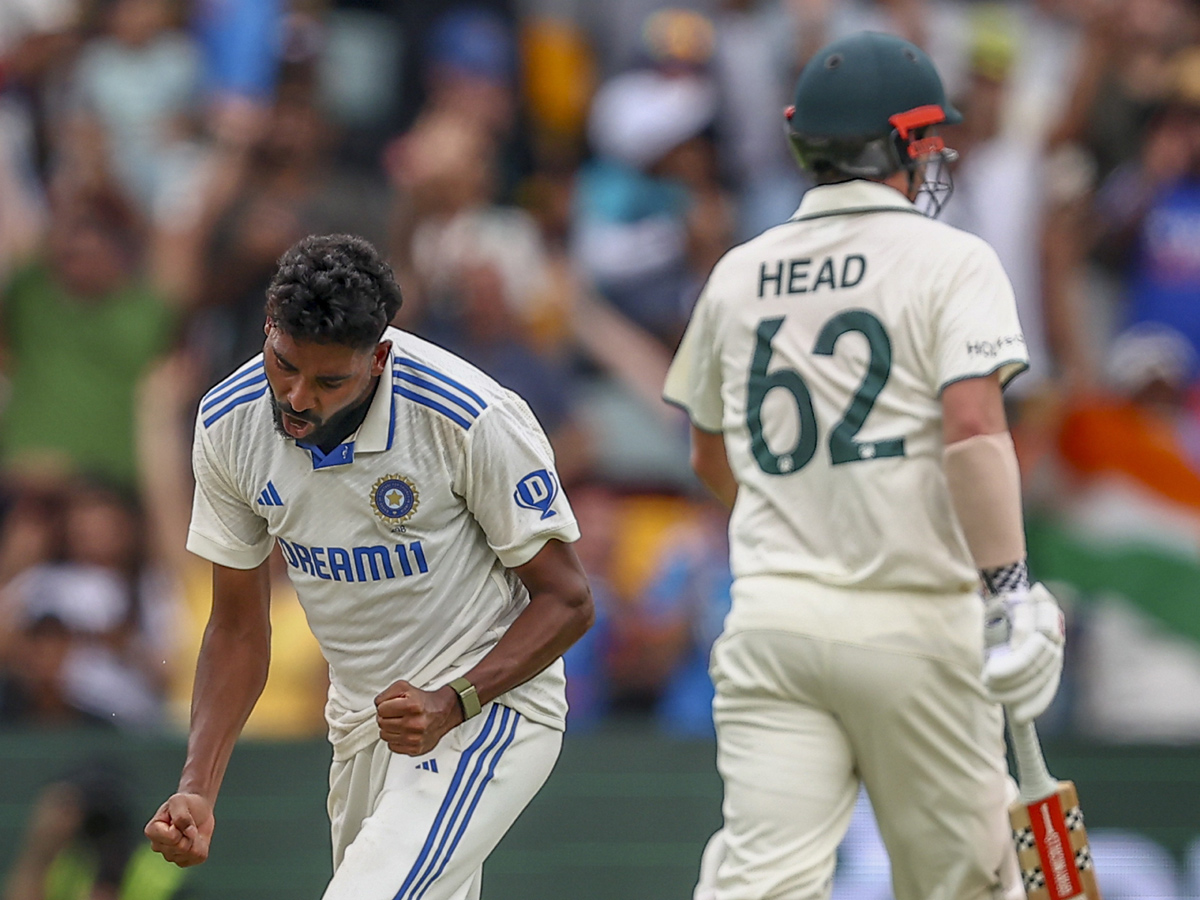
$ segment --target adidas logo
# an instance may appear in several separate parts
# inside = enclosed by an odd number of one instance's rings
[[[258,505],[281,507],[284,503],[272,482],[268,481],[266,487],[260,494],[257,500]]]
[[[429,771],[436,774],[439,771],[435,760],[431,759],[424,762],[414,767],[422,770]]]

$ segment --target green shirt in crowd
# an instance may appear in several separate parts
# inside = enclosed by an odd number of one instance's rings
[[[130,282],[103,298],[82,299],[68,295],[44,264],[37,264],[16,272],[5,293],[0,314],[8,359],[9,395],[0,418],[0,465],[8,468],[18,461],[62,457],[77,471],[97,475],[130,485],[135,481],[134,409],[136,385],[150,364],[171,345],[177,315],[162,296],[143,284]]]
[[[180,896],[187,873],[151,850],[148,844],[142,843],[136,848],[123,873],[116,900],[174,900]],[[88,900],[92,895],[97,877],[98,863],[94,856],[72,845],[59,853],[50,865],[44,886],[44,900]]]

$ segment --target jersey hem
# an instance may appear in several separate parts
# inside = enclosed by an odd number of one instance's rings
[[[939,397],[948,386],[958,382],[978,378],[988,377],[1008,367],[1015,367],[1007,376],[1001,375],[1001,389],[1006,388],[1015,378],[1029,369],[1028,361],[1018,358],[1012,358],[998,363],[987,370],[978,373],[961,375],[948,380],[940,385],[938,389]]]
[[[270,542],[266,546],[265,551],[261,551],[256,548],[247,550],[233,550],[194,530],[189,530],[186,546],[188,551],[209,561],[230,568],[245,570],[256,568],[269,556],[271,547]]]
[[[716,435],[723,434],[723,428],[713,428],[698,422],[691,408],[687,406],[684,402],[674,399],[664,394],[662,397],[663,401],[669,405],[684,411],[688,416],[690,423],[699,430]]]

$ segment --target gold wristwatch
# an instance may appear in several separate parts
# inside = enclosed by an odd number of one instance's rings
[[[463,676],[454,680],[450,684],[457,694],[464,714],[464,721],[472,718],[481,712],[481,706],[475,686]]]

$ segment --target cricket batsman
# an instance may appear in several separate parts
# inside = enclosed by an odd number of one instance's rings
[[[1028,578],[1017,460],[1005,417],[1001,389],[1029,363],[1010,282],[986,242],[934,220],[951,187],[947,165],[954,158],[936,127],[960,121],[928,56],[913,44],[886,34],[860,33],[823,47],[803,69],[785,118],[794,155],[816,182],[791,220],[730,251],[712,271],[668,375],[664,396],[691,416],[692,465],[703,482],[730,507],[733,606],[711,660],[724,823],[706,857],[717,862],[696,893],[722,900],[803,900],[828,897],[837,854],[861,784],[866,786],[889,854],[896,900],[974,900],[1023,896],[1008,827],[1009,780],[1003,751],[1003,703],[1014,721],[1027,723],[1045,710],[1058,688],[1063,652],[1062,614],[1050,593]],[[985,654],[985,610],[1011,627]]]

